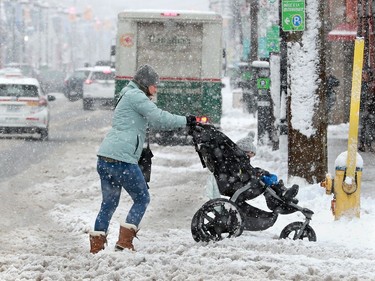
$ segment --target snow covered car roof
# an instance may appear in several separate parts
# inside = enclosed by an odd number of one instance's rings
[[[8,67],[0,69],[0,77],[4,77],[17,76],[23,76],[21,69],[13,67]]]
[[[0,75],[0,84],[13,84],[30,85],[34,85],[38,87],[40,87],[40,85],[37,79],[33,78],[26,77],[20,76],[9,76],[1,77]]]
[[[95,66],[90,69],[93,71],[100,71],[111,70],[112,72],[116,70],[115,69],[109,66]]]

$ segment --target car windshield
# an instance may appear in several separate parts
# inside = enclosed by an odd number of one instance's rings
[[[10,96],[21,97],[38,97],[38,90],[36,86],[34,85],[30,85],[10,84],[1,84],[0,87],[0,96],[5,96],[12,97]]]
[[[113,72],[94,72],[92,75],[91,79],[94,80],[114,80],[115,78],[115,73]]]

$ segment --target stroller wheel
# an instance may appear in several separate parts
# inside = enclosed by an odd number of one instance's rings
[[[199,209],[193,217],[191,227],[192,235],[195,241],[202,241],[206,242],[213,241],[218,241],[227,238],[240,236],[242,234],[244,227],[242,216],[234,202],[221,198],[214,199],[207,202]]]
[[[197,242],[203,241],[202,240],[200,234],[200,230],[198,226],[198,217],[199,219],[201,209],[199,209],[194,215],[192,219],[191,228],[192,235],[194,240]]]
[[[310,225],[306,225],[306,226],[301,235],[298,239],[297,236],[299,232],[302,228],[303,226],[303,222],[293,222],[286,226],[282,231],[280,235],[280,239],[287,239],[287,238],[295,240],[299,239],[302,240],[307,238],[309,241],[313,241],[313,242],[317,241],[315,232],[313,229]]]

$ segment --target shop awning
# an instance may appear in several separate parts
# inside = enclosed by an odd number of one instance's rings
[[[331,41],[350,41],[355,40],[355,39],[357,35],[357,25],[352,23],[342,23],[334,28],[333,30],[328,33],[328,40]]]

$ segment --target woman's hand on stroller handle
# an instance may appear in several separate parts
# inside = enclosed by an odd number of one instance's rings
[[[196,118],[197,117],[193,115],[189,115],[187,116],[186,117],[186,126],[190,128],[191,129],[195,128],[195,127],[197,123]]]
[[[193,132],[196,128],[197,124],[197,120],[196,116],[192,115],[188,115],[187,117],[186,115],[186,125],[188,129],[188,134],[191,135],[193,134]]]

